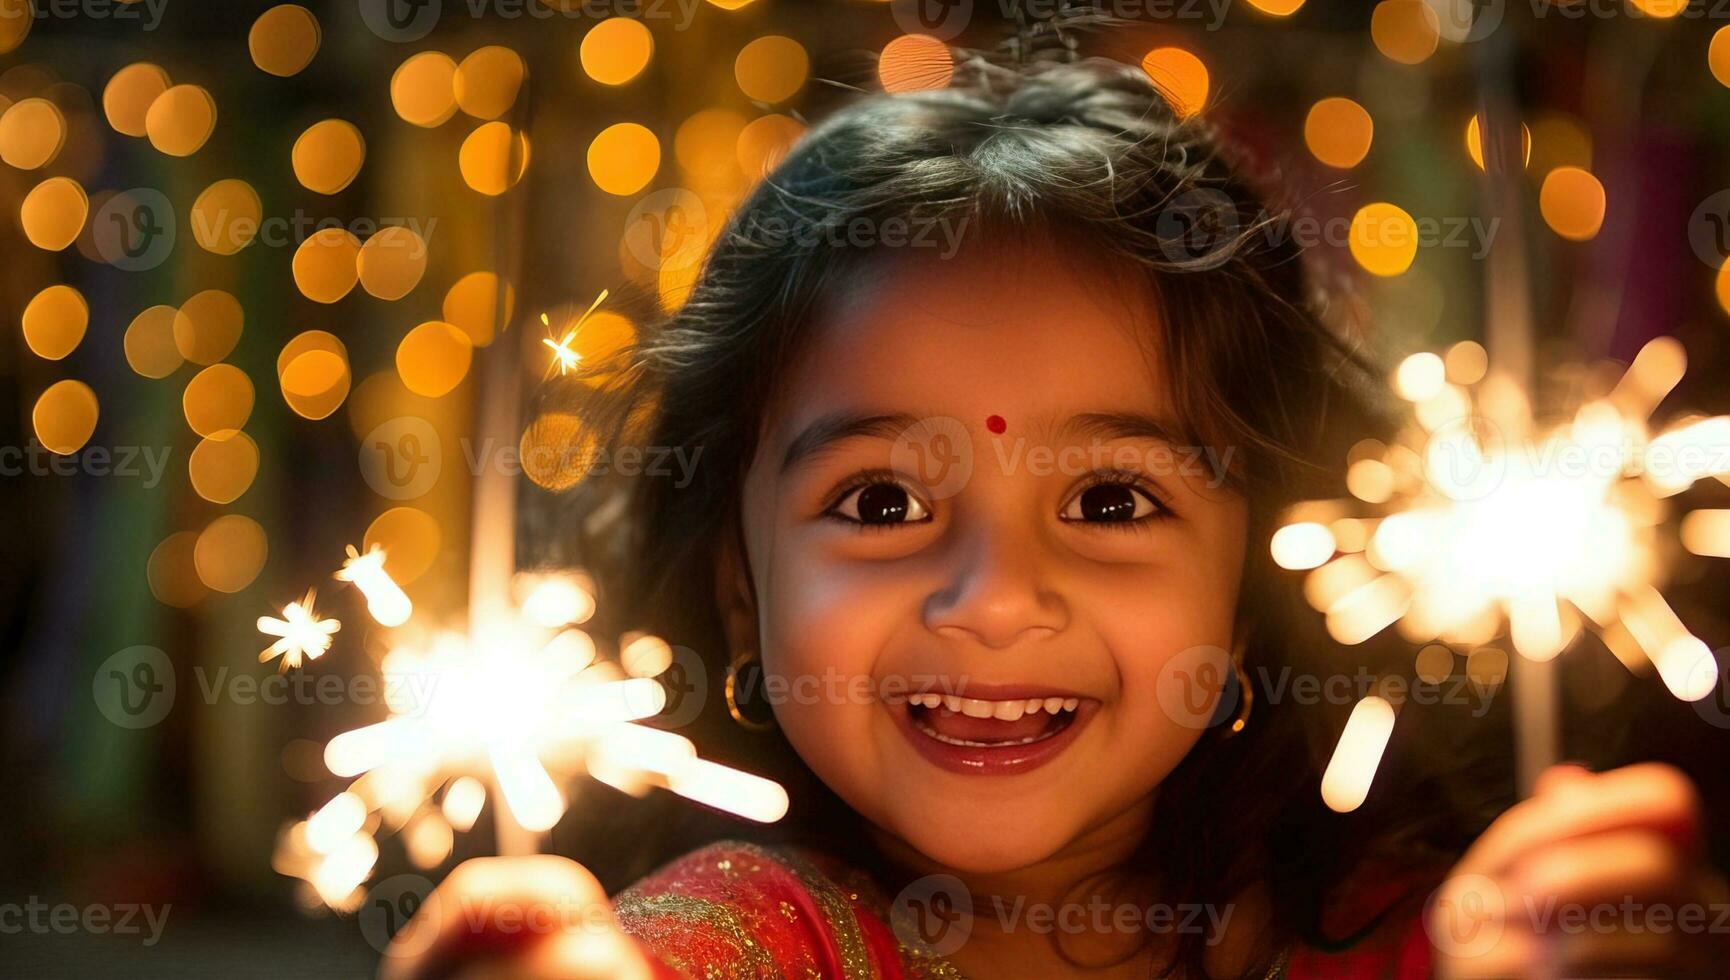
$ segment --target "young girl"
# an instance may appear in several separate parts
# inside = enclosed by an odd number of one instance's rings
[[[593,426],[648,445],[702,452],[693,484],[641,479],[632,489],[635,622],[727,663],[726,707],[744,726],[774,730],[825,790],[795,787],[793,822],[814,830],[817,849],[718,843],[686,855],[609,901],[589,872],[561,857],[472,860],[453,871],[384,958],[386,974],[580,977],[1183,977],[1490,976],[1681,971],[1706,951],[1702,931],[1642,929],[1622,902],[1677,909],[1708,900],[1693,789],[1675,770],[1645,765],[1599,774],[1564,766],[1492,823],[1446,810],[1440,776],[1392,769],[1360,814],[1327,814],[1315,789],[1341,710],[1280,697],[1268,677],[1350,674],[1349,653],[1327,642],[1267,558],[1267,536],[1285,504],[1320,492],[1347,444],[1373,431],[1366,368],[1327,328],[1283,219],[1267,211],[1200,122],[1179,120],[1141,71],[1093,61],[1009,69],[974,60],[942,91],[864,99],[810,133],[734,214],[687,302],[583,408]],[[1562,909],[1606,906],[1591,929],[1564,931]]]

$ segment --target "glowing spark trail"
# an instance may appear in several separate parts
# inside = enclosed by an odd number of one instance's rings
[[[257,627],[261,633],[279,638],[260,654],[261,663],[280,655],[282,670],[301,666],[303,660],[317,659],[329,650],[332,642],[331,635],[340,630],[341,624],[337,619],[318,619],[313,609],[314,593],[310,589],[302,600],[289,603],[284,609],[283,618],[261,617],[257,620]]]

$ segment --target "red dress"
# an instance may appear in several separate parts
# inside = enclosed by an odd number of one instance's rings
[[[889,902],[865,874],[819,854],[726,841],[703,848],[668,864],[615,897],[614,904],[621,928],[643,946],[665,980],[770,980],[774,978],[809,978],[813,980],[959,980],[965,975],[949,962],[918,947],[902,943],[890,925]],[[1392,932],[1385,930],[1348,952],[1331,954],[1305,949],[1292,951],[1268,977],[1361,980],[1427,977],[1429,964],[1428,943],[1416,921]]]

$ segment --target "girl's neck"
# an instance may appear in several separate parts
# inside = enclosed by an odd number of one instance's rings
[[[1147,955],[1136,955],[1150,937],[1138,931],[1112,925],[1119,910],[1143,909],[1157,899],[1150,870],[1130,866],[1148,831],[1154,800],[1151,796],[1087,832],[1050,857],[1024,867],[995,872],[969,872],[941,865],[896,837],[873,827],[869,832],[886,865],[884,883],[894,891],[922,876],[945,874],[958,878],[970,893],[972,922],[967,942],[951,958],[972,976],[1147,976]],[[1117,969],[1082,970],[1077,963],[1118,964]]]

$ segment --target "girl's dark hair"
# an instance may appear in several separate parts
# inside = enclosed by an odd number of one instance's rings
[[[575,402],[587,439],[642,443],[701,455],[690,485],[650,478],[586,488],[594,495],[623,495],[623,508],[597,505],[586,527],[601,532],[585,551],[620,626],[653,630],[706,656],[714,692],[727,658],[714,606],[716,555],[736,525],[743,477],[780,384],[828,295],[875,253],[846,243],[852,222],[948,222],[976,242],[1010,242],[1048,234],[1068,252],[1138,270],[1157,301],[1164,363],[1175,404],[1203,445],[1235,448],[1232,482],[1251,502],[1250,550],[1240,608],[1256,705],[1246,731],[1229,739],[1213,728],[1165,781],[1141,869],[1151,873],[1164,900],[1225,906],[1253,881],[1267,882],[1272,905],[1265,957],[1296,937],[1321,946],[1347,937],[1325,935],[1319,919],[1330,893],[1376,844],[1399,844],[1418,866],[1426,862],[1413,843],[1455,848],[1474,827],[1448,817],[1426,776],[1386,771],[1373,806],[1346,818],[1320,805],[1317,776],[1351,703],[1298,706],[1268,690],[1296,676],[1340,674],[1372,652],[1335,646],[1267,555],[1266,539],[1292,501],[1337,494],[1337,474],[1351,440],[1382,433],[1367,361],[1325,324],[1329,315],[1281,213],[1268,207],[1203,120],[1179,118],[1141,70],[1111,61],[1042,62],[1011,69],[977,58],[964,61],[945,90],[863,97],[813,129],[747,197],[716,240],[686,302],[663,323],[646,327],[622,363],[602,365],[613,381]],[[788,823],[811,843],[860,847],[840,806],[773,735],[768,753],[784,764],[796,807]],[[1185,935],[1170,966],[1200,976],[1206,937]]]

